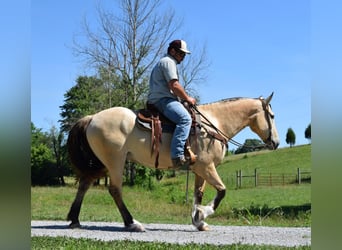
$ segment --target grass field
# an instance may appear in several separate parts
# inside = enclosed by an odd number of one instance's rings
[[[276,186],[236,189],[234,184],[235,172],[241,168],[246,173],[253,173],[256,167],[261,172],[284,173],[296,171],[298,167],[302,169],[311,170],[311,145],[279,149],[275,151],[265,151],[240,155],[228,156],[217,170],[227,187],[227,193],[215,214],[205,220],[212,225],[252,225],[275,226],[311,226],[311,184]],[[160,181],[152,180],[151,189],[136,186],[132,187],[125,186],[123,191],[124,199],[133,216],[142,223],[170,223],[191,224],[191,216],[193,184],[194,178],[190,172],[189,185],[189,200],[185,203],[186,177],[185,172],[177,172],[177,178],[169,178],[165,177]],[[31,220],[64,220],[76,193],[77,187],[69,178],[69,184],[64,187],[31,187]],[[122,221],[119,213],[105,186],[101,185],[90,189],[85,197],[80,216],[80,221]],[[210,202],[214,197],[216,192],[212,187],[208,186],[205,191],[205,195],[203,199],[204,204]],[[33,238],[33,246],[45,240]],[[233,248],[237,249],[260,249],[258,248]]]
[[[194,250],[220,250],[224,249],[233,250],[284,250],[307,250],[312,248],[310,246],[292,247],[263,246],[249,245],[243,245],[239,244],[220,246],[192,244],[183,245],[164,243],[135,242],[129,241],[115,241],[107,242],[85,239],[75,239],[64,237],[32,237],[32,249],[62,249],[66,250],[79,249],[85,250],[104,249],[108,249],[143,250],[166,249],[179,250],[177,249]]]

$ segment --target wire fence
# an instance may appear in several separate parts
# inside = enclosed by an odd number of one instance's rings
[[[250,174],[244,174],[242,170],[237,170],[234,178],[229,178],[228,183],[229,183],[237,188],[243,188],[263,186],[274,186],[285,185],[296,184],[311,183],[311,170],[297,168],[297,171],[292,173],[268,173],[258,172],[258,170],[254,168],[254,173]]]

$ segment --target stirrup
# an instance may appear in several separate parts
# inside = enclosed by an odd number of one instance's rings
[[[190,146],[187,146],[186,148],[187,152],[189,155],[185,157],[188,158],[190,162],[189,164],[191,165],[195,163],[197,159],[197,155],[192,152],[194,151],[192,151]]]

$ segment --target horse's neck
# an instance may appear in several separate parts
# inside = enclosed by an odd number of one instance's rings
[[[249,119],[252,113],[256,108],[256,103],[254,99],[250,99],[242,98],[242,99],[222,101],[214,103],[202,105],[199,106],[200,110],[210,121],[227,135],[231,138],[244,128],[249,125]]]

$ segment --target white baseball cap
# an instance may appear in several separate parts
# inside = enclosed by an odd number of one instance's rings
[[[179,50],[187,54],[188,54],[192,53],[187,49],[187,45],[185,41],[183,40],[176,40],[172,41],[169,45],[170,48],[176,48],[174,49]]]

